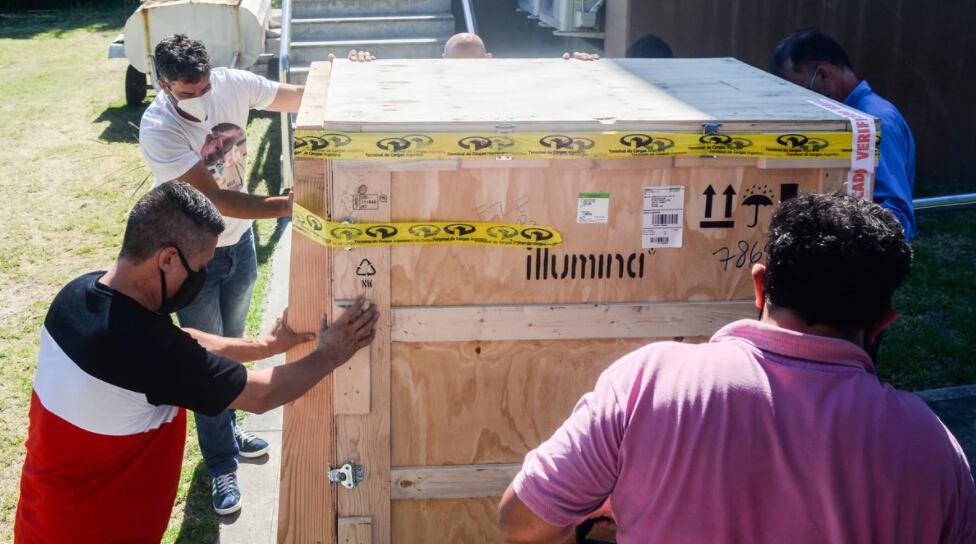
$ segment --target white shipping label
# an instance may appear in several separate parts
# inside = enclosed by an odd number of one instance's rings
[[[644,191],[642,211],[643,216],[642,227],[642,248],[646,249],[659,248],[681,248],[683,243],[684,186],[670,186],[668,187],[646,187]]]
[[[609,193],[580,193],[578,199],[577,222],[581,224],[604,224],[608,223],[609,215]]]

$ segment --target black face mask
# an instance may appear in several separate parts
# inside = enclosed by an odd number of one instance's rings
[[[176,250],[183,266],[188,273],[187,277],[172,298],[167,298],[167,286],[165,276],[161,268],[159,271],[161,283],[161,304],[156,313],[166,315],[181,310],[191,303],[203,287],[207,277],[206,267],[201,267],[200,270],[193,271],[189,266],[179,247],[173,246]]]

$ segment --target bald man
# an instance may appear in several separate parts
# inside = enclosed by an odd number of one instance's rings
[[[443,58],[450,59],[469,59],[492,58],[491,54],[487,52],[484,42],[478,35],[470,33],[459,33],[454,35],[446,42],[443,54]]]

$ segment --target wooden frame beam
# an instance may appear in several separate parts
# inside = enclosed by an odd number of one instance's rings
[[[727,323],[740,319],[757,317],[753,301],[732,301],[728,302],[622,303],[562,305],[520,305],[425,307],[401,307],[393,309],[392,340],[400,342],[438,342],[510,340],[545,340],[613,338],[648,338],[710,336]]]
[[[482,498],[500,497],[521,468],[521,464],[485,464],[477,465],[402,467],[396,467],[391,470],[391,499],[397,500]]]
[[[370,538],[373,544],[389,544],[392,539],[389,478],[391,459],[390,402],[391,356],[390,321],[391,281],[390,276],[391,248],[380,246],[331,250],[333,257],[332,281],[334,301],[351,299],[364,294],[378,308],[379,314],[374,341],[336,372],[335,385],[336,410],[335,415],[337,459],[354,459],[365,467],[365,480],[353,489],[341,489],[337,495],[338,517],[370,517]],[[332,187],[332,217],[353,222],[389,221],[391,216],[391,176],[390,172],[335,172]],[[357,205],[357,194],[374,194],[383,195],[375,207]]]

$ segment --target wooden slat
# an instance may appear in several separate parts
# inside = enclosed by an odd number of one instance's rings
[[[704,168],[735,167],[750,166],[757,167],[760,162],[760,158],[750,157],[742,157],[720,156],[710,157],[688,156],[677,156],[673,158],[675,168]],[[797,167],[802,167],[802,163],[797,162]]]
[[[446,160],[348,160],[336,161],[334,171],[362,170],[379,171],[425,171],[448,170],[458,170],[461,161],[457,160],[448,159]]]
[[[571,160],[524,158],[480,158],[453,160],[344,160],[335,162],[334,170],[421,171],[437,171],[467,169],[487,169],[542,168],[556,170],[584,170],[588,169],[609,170],[662,169],[671,168],[679,157],[652,157],[648,158],[602,159],[575,159]],[[725,164],[735,166],[756,166],[757,160],[731,159],[737,162]]]
[[[377,259],[388,258],[389,248],[364,248],[334,251],[334,264],[336,288],[336,300],[349,300],[364,294],[372,298],[373,290],[372,284],[380,272],[376,267],[383,265]],[[369,414],[371,409],[370,350],[362,350],[335,372],[336,415]],[[389,204],[375,210],[356,210],[354,200],[360,187],[389,187],[389,174],[370,172],[347,172],[339,175],[342,180],[334,188],[335,200],[333,206],[333,215],[339,220],[360,221],[381,221],[389,219]],[[334,312],[338,313],[342,311],[338,306],[334,306]],[[382,193],[388,203],[388,193]]]
[[[338,544],[371,544],[372,540],[371,519],[367,517],[345,517],[337,519]]]
[[[493,464],[489,465],[443,466],[394,467],[391,472],[391,495],[394,500],[480,498],[501,496],[509,484],[521,468],[521,464]]]
[[[357,353],[345,364],[335,371],[334,379],[335,403],[335,415],[366,414],[370,412],[370,352],[364,349]],[[337,306],[333,306],[333,312],[338,316],[343,310]]]
[[[333,378],[328,376],[303,397],[284,407],[282,443],[281,482],[279,500],[278,542],[285,543],[335,544],[336,540],[336,507],[334,490],[326,478],[329,467],[334,461]],[[321,317],[330,309],[331,283],[323,280],[331,275],[331,263],[329,250],[293,231],[289,286],[289,324],[297,331],[317,331]],[[329,161],[297,159],[295,170],[295,201],[315,213],[328,217],[328,191],[331,174]],[[324,109],[330,78],[330,64],[317,63],[310,72],[299,117],[310,120],[319,117]],[[313,347],[312,342],[289,350],[285,362],[292,362],[308,354]]]
[[[335,542],[335,501],[334,490],[325,476],[333,459],[333,377],[327,376],[304,396],[284,407],[281,488],[279,502],[278,542],[286,543],[316,543],[331,544]],[[329,250],[292,230],[292,240],[289,294],[289,324],[297,331],[317,331],[321,317],[329,308],[330,282],[321,280],[330,274]],[[296,165],[295,199],[297,203],[318,214],[326,215],[327,163],[321,161],[297,160]],[[288,363],[293,362],[308,354],[315,345],[307,343],[290,350],[285,358]]]
[[[842,192],[846,191],[845,183],[846,183],[848,168],[837,168],[833,169],[826,169],[822,170],[820,178],[820,186],[817,192],[825,193]],[[866,198],[870,198],[874,195],[866,195]]]
[[[321,127],[326,105],[331,77],[332,64],[328,62],[313,62],[305,85],[300,109],[296,117],[296,129],[316,129]]]
[[[554,306],[550,305],[437,307],[411,307],[394,309],[392,339],[398,342],[438,342],[484,340],[555,340],[609,338],[644,338],[711,335],[726,324],[739,319],[755,318],[757,309],[752,301],[702,303],[622,303]]]
[[[380,311],[376,337],[368,351],[368,367],[365,358],[358,359],[352,368],[337,370],[337,383],[343,383],[342,387],[368,388],[368,413],[353,415],[336,414],[336,455],[343,459],[354,459],[365,467],[365,480],[352,490],[341,489],[338,494],[338,515],[344,517],[368,516],[371,520],[371,539],[374,544],[388,544],[391,540],[390,511],[390,359],[391,355],[390,324],[390,247],[371,247],[347,250],[335,249],[332,281],[336,300],[350,299],[365,294]],[[390,220],[391,179],[388,172],[336,172],[333,185],[333,217],[358,222],[373,220]],[[378,195],[375,206],[357,206],[356,194]]]
[[[843,168],[850,165],[850,158],[834,159],[801,159],[803,160],[792,159],[762,158],[757,161],[759,166],[763,169],[779,170],[801,168],[817,169],[830,168]]]

